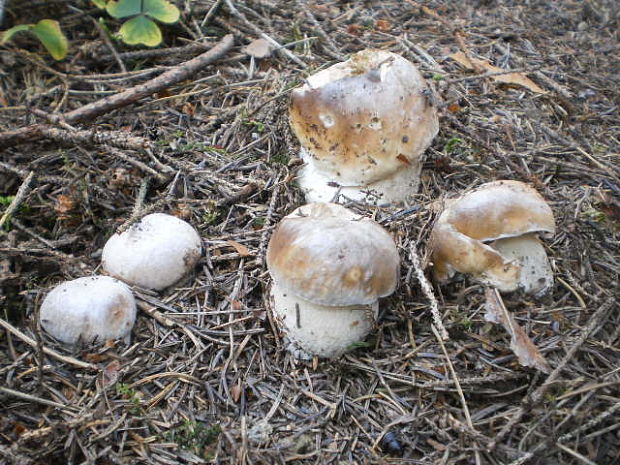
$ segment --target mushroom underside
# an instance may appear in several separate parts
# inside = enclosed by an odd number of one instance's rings
[[[359,201],[380,206],[386,206],[407,200],[412,195],[417,193],[420,181],[421,163],[415,162],[405,166],[391,176],[365,185],[342,185],[329,173],[322,173],[310,159],[300,172],[298,183],[304,192],[307,202],[328,202],[337,201],[336,197],[341,195],[355,201]]]
[[[373,322],[378,313],[378,302],[368,305],[340,307],[331,307],[314,304],[290,292],[284,288],[274,283],[271,289],[271,295],[273,303],[273,310],[279,325],[292,344],[291,351],[297,358],[308,359],[314,356],[329,358],[335,358],[350,350],[354,344],[363,341],[373,327]]]
[[[518,283],[518,287],[526,293],[536,296],[544,295],[553,285],[553,273],[545,250],[543,245],[536,234],[527,234],[518,237],[499,239],[489,245],[503,256],[505,260],[517,262],[520,267]]]

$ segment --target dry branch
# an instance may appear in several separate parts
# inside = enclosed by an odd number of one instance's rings
[[[205,67],[221,58],[231,49],[234,43],[233,35],[226,35],[221,41],[208,51],[188,61],[181,64],[146,82],[133,87],[127,90],[99,100],[83,106],[59,117],[63,122],[70,123],[83,122],[134,103],[147,96],[151,95],[191,77]],[[0,133],[0,150],[23,143],[36,141],[50,134],[50,128],[45,125],[36,124],[15,130]],[[136,146],[136,141],[125,140],[126,142]],[[93,142],[97,142],[97,138],[93,136],[89,139]]]

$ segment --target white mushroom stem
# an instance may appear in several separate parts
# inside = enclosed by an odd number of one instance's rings
[[[544,247],[536,234],[527,234],[517,237],[500,239],[495,241],[489,245],[500,253],[506,261],[517,262],[520,267],[519,282],[518,287],[528,294],[532,294],[538,296],[545,294],[553,285],[553,273]]]
[[[311,358],[310,354],[328,358],[335,358],[350,350],[354,344],[363,341],[372,329],[374,321],[378,314],[378,303],[364,306],[334,307],[320,305],[311,303],[291,293],[274,283],[271,290],[271,294],[274,303],[273,309],[281,327],[290,341],[299,349],[292,352],[300,358]]]
[[[384,206],[390,205],[394,199],[403,199],[417,191],[418,182],[422,164],[412,164],[395,173],[392,177],[364,185],[351,186],[347,185],[340,185],[334,181],[333,177],[318,169],[314,163],[308,162],[300,171],[298,181],[308,203],[315,202],[335,202],[339,200],[334,197],[341,195],[351,200]],[[307,161],[307,156],[302,149],[302,158]]]

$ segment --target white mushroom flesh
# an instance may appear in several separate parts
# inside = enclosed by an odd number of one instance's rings
[[[545,250],[543,245],[538,238],[536,234],[527,234],[522,236],[497,240],[489,245],[496,250],[508,261],[513,261],[518,263],[520,267],[519,282],[519,286],[525,293],[540,296],[544,295],[553,285],[553,273]]]
[[[39,316],[42,328],[57,339],[63,342],[73,344],[79,341],[86,343],[96,341],[100,343],[110,340],[128,337],[134,325],[136,314],[136,305],[131,290],[123,283],[113,278],[106,276],[94,276],[81,278],[65,282],[55,287],[46,297],[41,306]]]
[[[108,241],[103,249],[102,262],[103,269],[109,274],[130,284],[135,285],[148,289],[161,290],[177,282],[193,268],[201,255],[202,248],[201,239],[196,230],[186,222],[171,215],[157,213],[146,216],[121,234],[114,234]]]

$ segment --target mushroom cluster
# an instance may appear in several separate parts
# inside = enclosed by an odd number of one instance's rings
[[[393,238],[376,222],[358,215],[338,204],[322,203],[311,203],[298,208],[281,221],[272,236],[267,249],[267,264],[273,280],[271,291],[274,312],[283,330],[295,347],[301,349],[296,355],[310,354],[325,357],[338,357],[355,343],[363,340],[372,328],[378,312],[378,299],[392,293],[396,287],[399,270],[399,257]]]
[[[305,164],[299,176],[299,183],[305,193],[307,202],[331,202],[339,193],[353,200],[362,200],[383,205],[400,202],[417,193],[424,152],[438,132],[438,120],[437,111],[429,97],[430,91],[421,74],[411,62],[394,53],[377,50],[364,50],[353,55],[349,60],[334,65],[307,78],[306,83],[293,91],[289,112],[291,126],[301,145],[301,156]]]
[[[541,296],[553,285],[553,274],[544,248],[539,239],[539,234],[554,234],[555,224],[552,210],[536,190],[522,182],[505,180],[484,184],[449,203],[438,219],[431,234],[432,261],[436,278],[440,281],[446,281],[458,272],[469,274],[483,283],[495,287],[502,292],[511,292],[519,288],[527,293]]]
[[[102,267],[110,276],[94,276],[63,282],[48,293],[40,308],[40,321],[43,328],[55,338],[65,343],[94,342],[102,343],[107,340],[128,337],[135,322],[136,306],[133,295],[127,284],[155,290],[161,290],[177,282],[194,267],[200,257],[202,249],[200,236],[191,225],[171,215],[158,213],[148,215],[122,233],[113,235],[104,246],[102,257]]]

